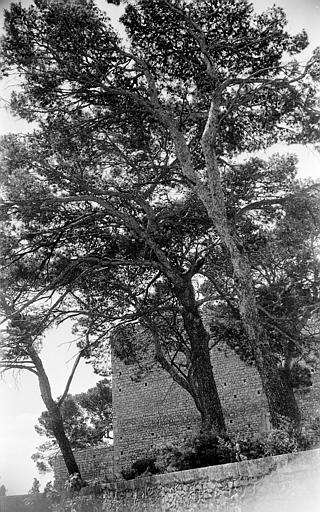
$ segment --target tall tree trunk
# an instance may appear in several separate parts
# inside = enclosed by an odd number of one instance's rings
[[[162,271],[172,285],[175,296],[180,304],[182,312],[184,327],[189,339],[191,348],[191,365],[192,371],[187,383],[170,370],[170,365],[166,363],[159,350],[159,345],[156,341],[156,350],[158,344],[158,352],[157,357],[159,361],[178,383],[184,387],[193,397],[202,419],[202,431],[209,431],[213,430],[218,434],[224,433],[226,430],[222,409],[216,385],[213,375],[209,349],[209,341],[210,337],[204,326],[196,301],[193,287],[191,279],[196,269],[182,275],[173,268],[164,253],[157,246],[152,239],[148,236],[146,240],[149,246],[154,252],[157,258]],[[158,335],[154,332],[155,341]]]
[[[236,233],[228,221],[225,201],[216,151],[216,137],[219,130],[219,122],[221,94],[218,89],[213,93],[211,103],[201,141],[201,147],[205,162],[207,174],[205,181],[198,175],[194,168],[190,151],[183,134],[176,123],[166,112],[162,111],[161,116],[161,121],[169,130],[172,136],[178,158],[184,175],[192,185],[194,191],[204,205],[218,233],[229,252],[237,287],[239,312],[262,383],[268,402],[272,424],[278,426],[280,417],[285,416],[298,425],[300,421],[300,414],[293,390],[287,380],[282,378],[275,358],[272,353],[270,345],[260,323],[251,272],[250,264]]]
[[[239,312],[256,365],[269,406],[272,426],[278,426],[281,416],[285,416],[298,426],[300,422],[300,414],[293,390],[288,381],[282,377],[278,363],[272,352],[268,338],[262,327],[259,317],[250,263],[241,241],[238,237],[235,229],[228,220],[219,167],[215,147],[217,133],[219,129],[219,106],[220,98],[216,95],[212,100],[205,129],[202,136],[201,144],[207,167],[208,181],[211,199],[206,202],[207,210],[214,223],[217,231],[229,252],[235,278],[238,297]]]
[[[245,251],[238,240],[236,235],[231,236],[229,227],[227,225],[226,218],[220,224],[216,223],[216,228],[229,251],[233,268],[238,296],[239,313],[245,330],[250,348],[255,361],[256,365],[269,406],[271,422],[273,426],[277,427],[283,415],[299,427],[301,417],[297,402],[290,381],[286,379],[282,372],[277,359],[272,352],[268,338],[262,327],[260,322],[252,278],[250,265]]]
[[[51,389],[49,381],[43,366],[42,362],[32,344],[27,349],[37,371],[41,396],[46,407],[49,413],[52,424],[52,429],[60,449],[69,475],[77,473],[81,476],[79,468],[74,456],[69,440],[66,435],[60,410],[58,405],[52,397]]]
[[[205,328],[195,299],[194,290],[191,280],[188,276],[180,286],[175,285],[175,293],[182,307],[182,314],[184,326],[190,342],[191,350],[191,366],[190,383],[196,405],[201,415],[202,423],[202,431],[213,431],[219,434],[225,433],[226,429],[222,408],[212,370],[209,347],[209,342],[210,336]]]
[[[67,469],[69,475],[77,473],[81,476],[79,468],[74,456],[69,440],[66,435],[61,415],[60,410],[55,403],[51,406],[47,406],[51,419],[51,423],[53,432],[57,441]]]

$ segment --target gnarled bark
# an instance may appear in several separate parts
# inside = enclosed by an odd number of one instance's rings
[[[278,426],[282,415],[299,425],[300,421],[300,413],[293,390],[289,380],[284,378],[276,358],[272,352],[266,333],[264,332],[260,322],[251,274],[250,265],[245,252],[240,245],[236,243],[236,238],[231,236],[224,226],[220,231],[224,241],[229,251],[235,279],[237,284],[239,314],[249,343],[269,406],[271,422],[273,426]]]
[[[270,345],[260,323],[249,261],[243,247],[238,239],[235,227],[230,224],[227,215],[218,162],[215,149],[216,137],[219,127],[219,93],[213,95],[213,96],[201,142],[201,147],[206,166],[207,183],[203,182],[193,167],[192,159],[189,148],[183,135],[174,121],[167,115],[163,113],[161,117],[162,123],[167,127],[171,134],[183,173],[192,184],[193,189],[204,205],[222,241],[228,250],[234,274],[238,296],[238,304],[239,312],[256,365],[269,406],[272,425],[278,426],[280,417],[284,416],[298,425],[300,421],[300,412],[290,383],[282,377],[276,359],[273,355]]]

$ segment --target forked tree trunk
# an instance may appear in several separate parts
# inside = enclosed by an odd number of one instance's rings
[[[57,404],[52,397],[50,384],[41,360],[31,344],[28,348],[28,352],[34,364],[37,371],[41,396],[46,407],[49,413],[53,432],[60,449],[69,475],[77,473],[81,476],[79,468],[74,456],[69,440],[66,435],[60,410]]]
[[[191,372],[189,377],[191,392],[197,408],[201,414],[202,424],[202,431],[213,431],[217,434],[225,434],[226,428],[222,408],[213,374],[210,356],[209,345],[210,336],[204,326],[195,298],[193,286],[190,279],[186,278],[183,286],[175,286],[175,293],[182,307],[182,314],[184,326],[190,342],[191,350]]]
[[[193,274],[189,272],[182,275],[171,266],[162,250],[157,247],[153,240],[147,239],[150,245],[162,267],[162,271],[172,285],[175,296],[180,304],[184,327],[190,343],[191,362],[191,368],[188,377],[182,377],[173,370],[172,365],[164,358],[161,348],[161,344],[158,339],[157,329],[151,326],[150,327],[154,337],[157,355],[156,357],[165,370],[172,376],[175,381],[190,393],[194,400],[195,404],[201,415],[202,421],[202,431],[213,431],[217,434],[223,434],[226,430],[222,409],[217,389],[212,370],[209,348],[209,341],[210,337],[204,326],[195,297],[193,285],[191,279]]]
[[[193,190],[204,205],[222,241],[228,249],[236,283],[238,298],[239,312],[262,383],[269,407],[273,426],[278,426],[280,417],[284,416],[298,425],[300,421],[299,409],[292,389],[286,379],[282,378],[275,358],[273,354],[267,337],[260,324],[249,262],[236,234],[231,228],[228,220],[224,195],[216,152],[216,137],[219,130],[219,122],[221,93],[217,90],[213,95],[201,141],[201,149],[204,157],[207,173],[206,180],[202,179],[195,170],[190,151],[185,139],[176,122],[162,110],[160,120],[170,131],[183,174],[192,185]]]
[[[21,318],[19,313],[15,315],[11,307],[8,305],[3,293],[0,292],[0,298],[1,304],[7,314],[13,317],[15,321],[15,327],[21,328],[21,334],[25,342],[24,348],[33,364],[35,368],[38,380],[41,396],[49,414],[54,435],[59,446],[69,475],[77,473],[81,476],[79,468],[74,456],[69,440],[66,435],[59,406],[52,397],[51,387],[40,357],[33,345],[34,340],[30,334],[26,334],[22,323],[22,328],[20,324]],[[67,386],[66,390],[70,384],[72,376],[70,377]],[[74,373],[76,366],[75,364],[72,374]]]

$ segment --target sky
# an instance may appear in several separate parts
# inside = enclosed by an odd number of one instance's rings
[[[41,437],[35,432],[34,427],[41,412],[45,410],[40,394],[37,377],[29,371],[12,376],[8,373],[0,383],[1,422],[0,427],[0,484],[4,484],[8,490],[8,494],[23,494],[31,488],[34,476],[38,478],[42,484],[53,479],[51,474],[40,477],[34,463],[31,459],[31,455],[36,451],[36,447],[43,443],[46,439]],[[51,385],[53,397],[57,397],[62,394],[74,362],[74,357],[77,352],[76,348],[72,342],[71,323],[65,323],[61,328],[49,330],[43,345],[41,356]],[[94,374],[91,366],[82,361],[79,366],[74,377],[70,390],[72,394],[79,393],[92,387],[102,378]]]
[[[40,477],[30,457],[35,451],[37,446],[44,441],[34,430],[34,426],[44,408],[39,391],[36,377],[30,373],[14,377],[7,376],[0,384],[0,401],[1,405],[0,436],[0,484],[4,484],[8,490],[8,494],[20,494],[25,493],[31,488],[34,476],[38,478],[43,484],[47,481],[52,479],[52,474],[44,478]],[[71,368],[76,350],[72,343],[71,323],[48,332],[41,355],[53,388],[53,396],[58,396],[62,393]],[[254,4],[257,11],[264,10],[275,3],[285,9],[289,21],[288,30],[293,33],[305,28],[309,34],[310,46],[304,52],[302,58],[307,59],[315,47],[320,45],[320,0],[254,0]],[[28,128],[25,122],[13,117],[5,109],[10,92],[14,83],[3,82],[0,86],[0,134],[11,132],[25,132]],[[320,156],[309,146],[294,146],[289,148],[299,155],[300,174],[320,178]],[[84,391],[95,385],[99,377],[93,374],[91,367],[82,362],[76,373],[70,392],[77,393]],[[106,0],[97,0],[99,7],[108,9],[108,13],[112,18],[116,17],[117,7],[108,5]],[[3,9],[8,7],[10,0],[0,0],[0,7],[1,27]],[[282,145],[272,149],[281,152],[287,151]],[[32,4],[31,0],[22,0],[23,5]]]

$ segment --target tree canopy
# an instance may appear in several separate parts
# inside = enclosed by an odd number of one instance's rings
[[[143,0],[128,2],[122,19],[127,35],[123,40],[91,0],[75,0],[71,2],[37,0],[28,10],[15,3],[6,14],[6,34],[2,43],[4,73],[18,72],[22,81],[21,92],[12,95],[11,106],[15,113],[40,126],[30,137],[7,137],[2,141],[4,202],[3,207],[3,266],[10,268],[3,278],[20,311],[49,295],[54,303],[41,316],[49,322],[80,314],[88,349],[94,348],[112,325],[142,319],[156,326],[164,301],[174,306],[180,338],[187,340],[190,370],[195,380],[191,390],[207,428],[225,429],[210,362],[208,333],[194,288],[194,277],[202,270],[212,277],[219,275],[224,264],[228,294],[218,292],[237,315],[244,344],[259,371],[274,425],[281,413],[299,423],[299,413],[290,381],[281,371],[271,332],[264,321],[287,313],[272,306],[257,277],[263,266],[263,249],[255,270],[253,246],[266,235],[278,215],[289,218],[285,204],[313,204],[318,189],[293,182],[294,163],[291,157],[266,165],[256,158],[244,165],[237,164],[239,154],[265,148],[275,142],[316,142],[319,136],[318,82],[319,76],[319,50],[304,66],[290,58],[307,46],[307,34],[288,35],[284,10],[276,7],[258,15],[246,0],[149,1]],[[287,284],[278,279],[281,292]],[[278,233],[271,235],[279,243]]]

